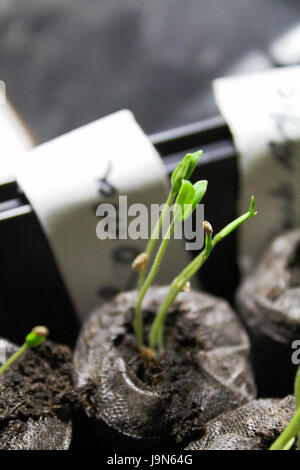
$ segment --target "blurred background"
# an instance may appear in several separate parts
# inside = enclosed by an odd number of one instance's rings
[[[297,51],[289,55],[289,47],[280,47],[280,42],[299,22],[300,2],[294,0],[66,0],[0,0],[0,78],[6,82],[7,94],[31,130],[37,143],[43,142],[72,129],[122,108],[130,108],[134,113],[139,123],[148,134],[186,124],[217,115],[217,110],[211,91],[211,80],[217,77],[259,70],[298,61]]]
[[[78,323],[74,319],[74,309],[52,249],[56,235],[61,233],[67,248],[70,241],[58,221],[48,232],[40,225],[41,218],[28,191],[14,172],[11,161],[20,162],[25,150],[126,107],[133,112],[138,123],[148,135],[163,160],[162,172],[170,175],[185,153],[203,148],[204,156],[194,173],[192,183],[201,178],[209,180],[209,191],[204,214],[217,231],[241,213],[239,205],[244,193],[243,212],[253,192],[266,222],[266,229],[274,235],[270,214],[276,214],[276,229],[282,230],[287,215],[294,221],[292,209],[298,208],[298,173],[277,167],[277,155],[268,170],[269,187],[261,194],[257,174],[261,174],[264,183],[265,166],[250,174],[250,194],[242,178],[237,153],[229,128],[219,112],[212,93],[212,81],[219,77],[256,72],[277,67],[300,64],[300,1],[287,0],[0,0],[0,79],[5,82],[7,96],[32,134],[34,143],[9,106],[0,106],[0,260],[0,313],[0,330],[5,337],[20,343],[28,326],[40,323],[40,311],[44,312],[44,323],[56,332],[56,340],[72,344],[77,336]],[[89,243],[74,244],[74,255],[79,253],[84,263],[76,263],[78,277],[88,279],[82,273],[83,264],[99,283],[92,293],[96,304],[109,298],[121,289],[134,287],[129,267],[137,252],[117,239],[115,249],[109,251],[104,243],[89,259]],[[236,231],[222,246],[201,272],[201,287],[232,302],[240,280],[238,236]],[[77,230],[94,236],[97,220],[95,208],[103,197],[101,190],[103,175],[97,175],[93,204],[89,199],[89,191],[82,197],[81,206],[91,212],[91,226],[84,224]],[[41,200],[56,201],[55,178],[49,180],[49,195],[42,184],[46,173],[40,165],[29,170],[32,180],[42,187]],[[277,129],[276,139],[281,165],[292,156],[286,137]],[[118,275],[112,279],[102,278],[103,252],[110,258],[104,268],[118,269]],[[84,146],[83,158],[97,150],[98,134]],[[63,144],[54,154],[73,157],[73,146],[68,152]],[[72,324],[72,330],[61,321],[57,329],[57,314],[62,311],[67,325]],[[57,172],[71,182],[74,172],[68,170],[66,176],[58,167]],[[252,237],[257,252],[257,230],[254,236],[247,227],[247,240]],[[116,259],[114,253],[119,247],[127,257]],[[114,128],[115,145],[121,146],[122,142]],[[247,122],[246,129],[256,140],[255,127],[251,132]],[[281,171],[275,188],[274,171]],[[108,199],[117,205],[117,192]],[[242,101],[233,97],[228,104],[238,103]],[[68,209],[71,218],[73,208],[72,203]],[[59,219],[63,226],[67,217]],[[222,208],[220,212],[220,193],[222,197]],[[50,151],[48,161],[54,160]],[[265,157],[259,155],[263,166]],[[120,278],[121,267],[125,281]],[[19,311],[24,312],[21,323]],[[277,213],[282,219],[278,225]],[[197,250],[189,254],[195,257]],[[70,195],[74,195],[70,184]],[[288,187],[287,193],[281,189]]]

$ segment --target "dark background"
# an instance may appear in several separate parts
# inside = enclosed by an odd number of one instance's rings
[[[269,49],[274,40],[299,21],[300,1],[275,0],[0,0],[0,78],[6,82],[8,95],[29,126],[38,142],[42,142],[76,127],[122,108],[130,108],[148,134],[214,116],[217,112],[211,92],[211,80],[217,77],[239,72],[259,70],[272,66]]]

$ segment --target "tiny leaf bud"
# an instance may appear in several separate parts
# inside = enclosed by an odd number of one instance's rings
[[[207,221],[204,221],[203,224],[204,230],[207,236],[208,235],[212,235],[213,231],[211,224]]]
[[[132,264],[132,266],[133,270],[138,271],[138,272],[143,270],[146,266],[148,261],[148,257],[147,253],[143,252],[136,257]]]
[[[26,344],[31,347],[35,347],[38,346],[45,341],[49,333],[49,331],[47,327],[43,326],[38,326],[33,328],[31,332],[26,336],[25,341]]]

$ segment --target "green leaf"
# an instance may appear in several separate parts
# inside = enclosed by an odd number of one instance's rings
[[[250,213],[251,215],[252,216],[257,214],[257,212],[254,212],[255,204],[255,199],[253,195],[251,198],[251,199],[249,211],[249,215]]]
[[[38,346],[46,340],[46,337],[44,336],[39,336],[34,332],[32,331],[26,336],[25,341],[26,344],[32,347],[36,347]]]
[[[195,167],[201,156],[203,152],[202,150],[192,153],[187,154],[172,173],[171,178],[172,191],[175,195],[180,189],[183,178],[184,179],[188,180],[193,172]]]
[[[181,184],[183,179],[185,179],[185,176],[188,170],[190,162],[191,154],[187,154],[172,173],[171,178],[172,191],[175,195],[180,190]]]
[[[208,183],[206,180],[201,180],[194,184],[195,194],[194,200],[193,203],[193,211],[198,203],[201,201],[203,197],[206,192]]]
[[[185,176],[185,179],[189,179],[193,172],[195,168],[197,163],[200,159],[204,151],[200,150],[196,152],[195,152],[192,154],[187,154],[190,155],[190,160],[189,166],[187,172]]]
[[[252,195],[249,211],[238,218],[236,219],[225,227],[214,237],[213,242],[214,245],[222,240],[241,225],[242,223],[258,213],[254,211],[255,202],[254,197]]]
[[[175,206],[173,211],[174,215],[174,222],[176,223],[180,222],[184,220],[192,213],[193,209],[193,204],[195,197],[195,188],[190,182],[186,180],[182,180],[182,184],[179,192],[177,197],[175,201]]]

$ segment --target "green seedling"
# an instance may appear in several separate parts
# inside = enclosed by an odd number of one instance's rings
[[[149,259],[150,258],[157,240],[162,227],[163,222],[175,197],[181,188],[182,179],[189,179],[202,155],[202,150],[201,150],[191,154],[187,154],[174,171],[171,176],[171,188],[163,210],[152,232],[143,257],[143,262],[137,264],[133,263],[133,268],[140,272],[139,276],[138,288],[139,292],[144,284],[146,267]]]
[[[300,448],[300,368],[299,366],[296,376],[294,388],[296,412],[288,425],[273,444],[270,448],[270,450],[288,450],[291,448],[295,441],[297,441],[297,445],[298,451]]]
[[[141,288],[138,292],[138,299],[136,307],[135,319],[133,324],[136,334],[138,346],[141,350],[143,346],[143,331],[142,308],[142,303],[145,295],[157,273],[168,243],[174,230],[176,224],[183,222],[186,218],[190,216],[195,207],[199,203],[206,191],[207,185],[207,181],[200,181],[193,186],[188,180],[181,180],[181,186],[176,199],[173,210],[173,215],[171,223],[161,243],[149,273]],[[140,260],[142,261],[143,257],[147,256],[146,252],[137,258],[132,266],[136,266]]]
[[[163,337],[165,320],[168,312],[172,304],[175,300],[177,296],[184,288],[184,287],[203,265],[205,263],[214,247],[227,236],[235,230],[245,221],[257,214],[254,210],[254,197],[252,196],[250,207],[248,212],[243,215],[232,222],[223,229],[212,239],[212,228],[209,222],[205,221],[203,224],[205,232],[205,246],[201,253],[175,278],[171,285],[166,298],[159,310],[156,316],[151,329],[149,339],[149,346],[152,351],[159,355],[163,352]]]
[[[8,367],[14,363],[28,348],[32,347],[36,347],[45,341],[49,333],[47,327],[43,326],[35,326],[32,330],[26,337],[24,343],[19,350],[14,353],[0,369],[0,375],[2,375]]]
[[[155,239],[149,242],[145,252],[138,256],[133,264],[133,268],[141,271],[138,289],[138,296],[134,320],[133,323],[139,349],[144,350],[143,339],[142,303],[145,295],[157,273],[167,246],[169,240],[174,230],[176,224],[183,222],[189,216],[200,202],[205,194],[207,187],[207,181],[202,180],[193,185],[188,179],[191,175],[197,162],[202,154],[201,151],[194,154],[188,154],[180,163],[171,176],[171,189],[170,194],[164,209],[169,209],[176,194],[177,194],[173,210],[171,223],[165,235],[162,240],[152,265],[145,280],[145,271],[158,234],[167,211],[162,213],[161,217],[154,230]],[[212,228],[209,222],[204,222],[205,238],[205,246],[203,250],[174,280],[171,284],[170,289],[154,320],[150,333],[148,351],[150,350],[153,355],[161,355],[163,351],[163,336],[165,320],[170,307],[180,292],[188,289],[190,280],[203,265],[216,245],[237,228],[242,223],[256,214],[254,207],[254,197],[252,196],[249,211],[229,224],[212,239]]]

